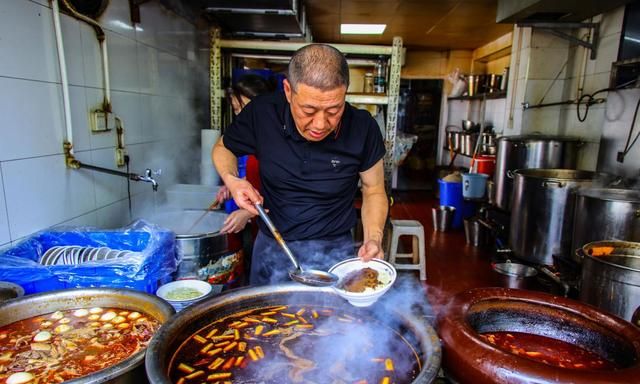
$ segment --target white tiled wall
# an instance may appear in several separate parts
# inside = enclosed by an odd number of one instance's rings
[[[129,214],[126,179],[85,170],[66,169],[62,152],[64,123],[60,78],[51,11],[47,0],[1,0],[0,5],[0,204],[0,248],[47,227],[61,225],[81,225],[115,227],[126,225],[132,218],[147,216],[160,202],[162,193],[154,194],[150,184],[131,182],[133,216]],[[107,31],[113,112],[124,122],[126,147],[131,159],[131,172],[141,173],[147,168],[163,170],[157,178],[161,188],[179,182],[194,182],[198,176],[200,130],[208,126],[208,80],[207,51],[198,46],[199,31],[186,20],[165,9],[157,2],[147,2],[140,7],[141,24],[131,25],[128,0],[113,0],[99,21]],[[102,104],[103,95],[102,58],[93,28],[62,13],[61,20],[70,89],[74,145],[77,159],[85,163],[116,169],[114,154],[116,142],[115,131],[95,134],[89,130],[89,112]]]
[[[636,106],[640,97],[640,88],[618,91],[614,96],[609,96],[605,111],[604,126],[600,148],[598,155],[598,171],[606,172],[638,180],[640,177],[640,141],[636,142],[630,146],[622,163],[617,161],[617,152],[624,151],[629,135],[629,131],[632,130],[632,144],[640,129],[640,119],[636,119],[634,127],[631,125]]]
[[[511,64],[513,78],[510,82],[505,134],[510,135],[536,133],[571,136],[577,136],[585,140],[586,144],[579,161],[578,167],[582,169],[595,170],[597,164],[599,143],[605,122],[605,104],[597,104],[590,107],[587,119],[583,123],[578,120],[575,104],[523,110],[522,103],[536,104],[573,100],[579,97],[578,88],[582,80],[582,94],[589,94],[609,86],[609,78],[612,62],[616,62],[624,14],[624,7],[620,7],[612,11],[595,17],[592,21],[600,23],[600,38],[597,48],[596,59],[590,60],[590,50],[570,43],[545,31],[528,28],[516,28],[514,32],[514,47]],[[584,39],[587,29],[573,32],[576,37]],[[597,97],[607,97],[606,92]]]

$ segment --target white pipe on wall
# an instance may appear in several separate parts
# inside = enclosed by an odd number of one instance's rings
[[[111,104],[110,85],[108,59],[106,34],[99,22],[80,13],[66,0],[62,0],[67,9],[71,14],[74,17],[94,27],[95,28],[101,51],[104,87],[104,102],[103,109],[107,112],[111,112]]]
[[[104,96],[105,100],[104,99],[105,107],[111,109],[110,81],[109,76],[109,71],[107,49],[106,34],[104,39],[100,41],[100,44],[102,53],[103,69],[104,91],[105,92]]]
[[[53,21],[58,55],[58,59],[60,70],[62,90],[64,114],[66,132],[64,140],[73,145],[73,135],[69,96],[69,86],[68,82],[64,47],[62,37],[58,0],[50,0],[52,7]],[[73,146],[71,146],[70,153],[73,154]]]

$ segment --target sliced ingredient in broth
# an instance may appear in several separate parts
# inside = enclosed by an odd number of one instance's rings
[[[59,383],[84,376],[118,363],[146,347],[152,336],[159,327],[159,322],[148,315],[138,312],[115,308],[92,308],[58,311],[15,322],[0,328],[0,384],[43,383]]]
[[[246,310],[215,321],[193,334],[179,347],[170,364],[170,376],[173,383],[186,384],[193,382],[272,383],[393,383],[400,384],[412,382],[422,368],[416,352],[401,335],[385,325],[369,318],[359,318],[349,313],[332,308],[309,306],[272,306]]]
[[[617,368],[615,364],[594,353],[575,345],[562,341],[546,337],[533,334],[513,332],[494,332],[492,333],[485,333],[480,335],[484,340],[504,351],[552,366],[561,368],[585,370],[585,369],[596,370],[609,370]]]

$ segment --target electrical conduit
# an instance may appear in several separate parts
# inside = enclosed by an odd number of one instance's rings
[[[66,64],[63,41],[62,38],[58,0],[50,0],[52,7],[53,21],[56,41],[56,45],[58,53],[58,59],[60,70],[62,90],[64,114],[65,126],[65,148],[68,144],[68,150],[70,155],[73,155],[73,134],[71,118],[69,95],[69,87],[67,75]]]
[[[101,25],[96,21],[80,13],[66,0],[61,0],[66,8],[75,18],[84,22],[94,27],[100,47],[102,59],[104,90],[104,95],[103,112],[111,112],[110,83],[109,74],[108,59],[106,35]]]

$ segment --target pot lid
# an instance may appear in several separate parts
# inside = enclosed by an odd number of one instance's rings
[[[579,195],[601,200],[616,201],[630,202],[635,203],[640,203],[640,191],[636,190],[625,189],[609,188],[589,188],[579,191]]]
[[[550,141],[573,142],[579,142],[583,141],[582,139],[577,137],[563,136],[559,136],[536,134],[531,134],[527,135],[503,136],[499,137],[499,140],[512,141]]]

